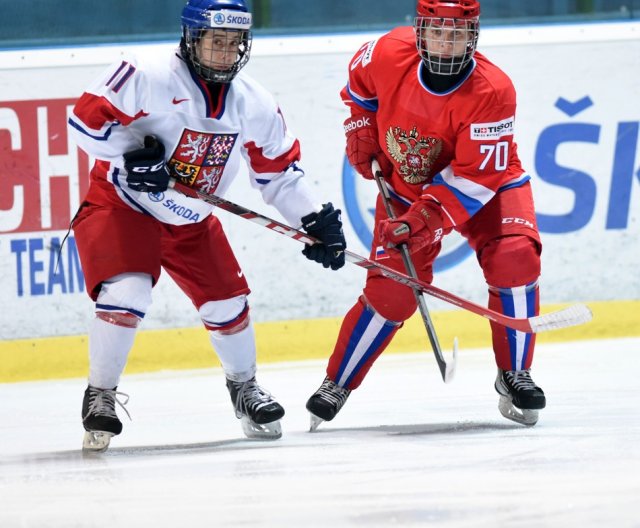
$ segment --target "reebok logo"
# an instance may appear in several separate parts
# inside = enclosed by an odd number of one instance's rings
[[[180,99],[174,97],[172,101],[173,104],[176,105],[189,100],[188,98]]]
[[[361,117],[363,118],[354,119],[345,124],[344,125],[344,130],[345,134],[349,132],[363,127],[372,126],[371,122],[369,117]]]

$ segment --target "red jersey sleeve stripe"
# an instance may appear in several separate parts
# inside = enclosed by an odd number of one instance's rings
[[[80,122],[87,128],[96,131],[102,130],[106,125],[110,125],[116,122],[126,126],[137,119],[148,114],[142,110],[133,116],[129,116],[117,108],[107,99],[103,96],[99,96],[88,93],[84,93],[77,102],[74,111],[74,113]]]
[[[378,101],[377,97],[367,98],[358,94],[351,89],[351,85],[348,83],[341,92],[342,100],[347,103],[350,101],[356,104],[360,107],[368,111],[375,112],[378,110]]]
[[[258,147],[254,142],[250,142],[244,145],[248,152],[251,167],[255,173],[278,173],[283,172],[293,163],[300,160],[300,145],[298,140],[295,140],[291,148],[283,154],[275,158],[271,159],[264,156],[262,147]]]

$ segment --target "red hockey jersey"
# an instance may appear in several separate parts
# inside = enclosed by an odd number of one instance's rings
[[[516,107],[515,89],[509,77],[480,53],[475,54],[471,70],[461,81],[444,93],[433,92],[425,84],[421,75],[424,65],[417,51],[413,27],[400,27],[362,46],[350,62],[348,83],[341,92],[343,100],[355,116],[363,110],[376,113],[380,146],[394,166],[393,174],[387,177],[387,184],[396,197],[410,203],[420,197],[437,201],[442,205],[446,227],[462,224],[477,212],[500,190],[523,184],[530,179],[521,166],[513,138]]]

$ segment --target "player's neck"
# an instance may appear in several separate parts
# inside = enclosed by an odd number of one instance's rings
[[[421,69],[421,76],[422,80],[431,91],[438,93],[446,92],[461,82],[462,79],[468,74],[468,70],[472,67],[471,61],[460,73],[452,75],[446,75],[436,74],[429,71],[428,68],[423,66]]]
[[[221,83],[209,82],[208,81],[207,86],[207,87],[213,99],[216,100],[219,96],[223,86]]]

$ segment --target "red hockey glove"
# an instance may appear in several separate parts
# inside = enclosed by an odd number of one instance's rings
[[[393,166],[380,147],[378,140],[378,133],[375,112],[363,112],[359,114],[354,114],[344,122],[344,129],[346,137],[346,154],[353,169],[367,179],[373,179],[371,167],[371,161],[375,158],[378,162],[382,170],[383,175],[390,175],[393,169]]]
[[[407,244],[410,252],[413,253],[440,240],[443,234],[443,223],[440,205],[432,201],[417,200],[405,214],[395,219],[385,219],[379,223],[380,240],[385,247],[396,251],[399,244]]]

